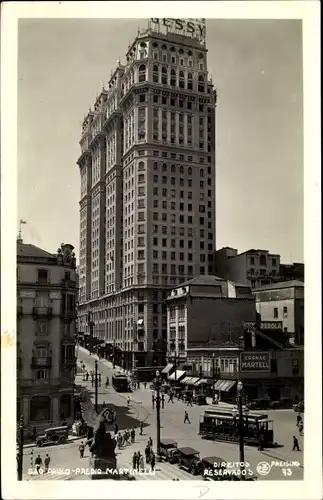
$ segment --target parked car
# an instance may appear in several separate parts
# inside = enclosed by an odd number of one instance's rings
[[[246,406],[248,408],[251,410],[264,409],[269,409],[270,407],[270,400],[268,399],[256,399],[247,403]]]
[[[177,458],[178,467],[187,469],[190,473],[195,474],[197,473],[197,464],[199,463],[200,459],[200,452],[190,447],[184,447],[178,449],[176,454]]]
[[[170,462],[176,462],[177,458],[177,454],[178,448],[177,442],[171,439],[162,439],[160,443],[160,453],[161,457]]]
[[[204,394],[200,394],[193,397],[193,403],[197,404],[198,405],[207,405],[207,400],[205,395]]]
[[[293,407],[293,404],[291,399],[289,398],[282,398],[280,399],[275,401],[271,401],[270,404],[270,408],[273,409],[289,409]]]
[[[204,480],[221,480],[225,479],[226,463],[224,459],[214,456],[209,457],[203,457],[199,462],[192,465],[193,473],[195,475],[202,475]]]
[[[298,403],[294,405],[294,411],[300,413],[304,413],[304,401],[302,401],[298,402]]]
[[[66,426],[62,426],[60,427],[56,427],[50,428],[45,430],[44,434],[37,437],[36,440],[36,446],[41,447],[45,445],[49,445],[58,444],[62,443],[66,441],[68,437],[68,427]]]

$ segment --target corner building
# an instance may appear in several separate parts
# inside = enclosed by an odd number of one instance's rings
[[[89,317],[94,324],[93,335],[126,351],[136,351],[139,364],[156,364],[165,362],[156,355],[167,352],[167,319],[165,299],[172,288],[196,275],[212,274],[213,267],[212,260],[215,248],[215,119],[216,93],[208,77],[205,39],[194,38],[188,33],[174,32],[162,33],[162,23],[172,24],[172,20],[160,19],[138,35],[128,49],[125,66],[119,62],[110,79],[108,89],[103,89],[82,124],[81,155],[78,160],[81,178],[80,223],[80,276],[79,328],[81,333],[89,333]],[[194,20],[201,24],[205,34],[204,20]]]

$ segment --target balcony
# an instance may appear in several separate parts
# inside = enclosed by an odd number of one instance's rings
[[[33,307],[33,316],[36,317],[51,317],[52,315],[52,307]]]
[[[65,278],[61,280],[61,283],[63,287],[68,288],[75,288],[76,286],[76,282],[75,280],[67,279],[65,279]]]
[[[61,313],[61,317],[66,320],[71,320],[76,319],[77,315],[77,314],[76,310],[62,310]]]
[[[52,365],[52,357],[32,357],[31,368],[50,368]]]

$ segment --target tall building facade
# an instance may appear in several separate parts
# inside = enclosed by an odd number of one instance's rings
[[[56,255],[47,252],[33,245],[23,243],[19,238],[17,244],[17,406],[17,418],[23,415],[25,432],[31,435],[34,427],[38,433],[49,427],[61,425],[64,420],[71,425],[73,421],[73,399],[76,362],[75,355],[76,310],[77,286],[75,272],[76,259],[73,253],[73,246],[63,244]]]
[[[213,274],[213,256],[215,248],[215,119],[216,93],[208,76],[204,20],[153,19],[146,30],[139,32],[127,51],[125,65],[119,62],[109,81],[109,88],[102,91],[84,120],[81,141],[81,154],[78,160],[81,178],[80,223],[80,279],[79,331],[88,332],[88,312],[94,321],[94,334],[126,351],[133,350],[143,353],[155,350],[158,343],[166,348],[167,329],[166,298],[171,288],[195,276]]]

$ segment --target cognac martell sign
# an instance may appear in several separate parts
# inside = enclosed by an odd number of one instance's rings
[[[270,372],[270,352],[255,352],[249,351],[251,352],[244,352],[240,353],[240,372]]]
[[[197,38],[200,42],[205,43],[205,19],[185,19],[163,18],[151,18],[150,21],[154,24],[159,26],[159,28],[165,27],[169,32],[178,33],[193,38]]]

